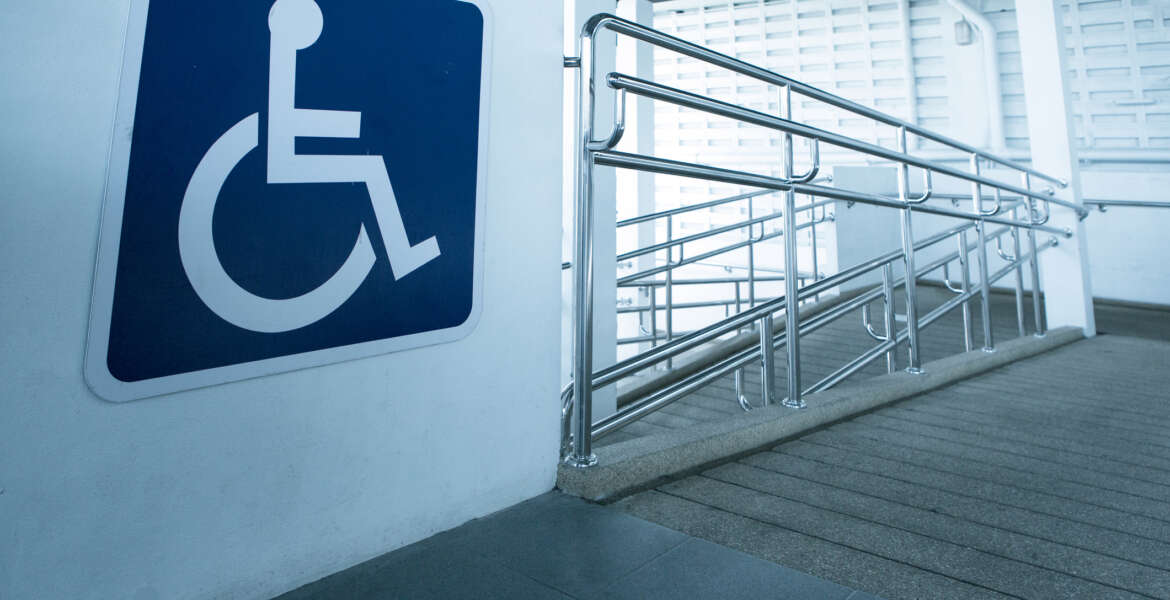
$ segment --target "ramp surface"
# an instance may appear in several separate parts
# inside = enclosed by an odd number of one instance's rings
[[[1170,342],[1104,334],[911,399],[621,501],[618,506],[636,516],[847,586],[887,598],[1170,598],[1170,352]]]

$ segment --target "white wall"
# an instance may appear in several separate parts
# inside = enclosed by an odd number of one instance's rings
[[[1170,209],[1115,207],[1102,214],[1093,207],[1093,212],[1085,221],[1095,297],[1136,302],[1170,305],[1170,272],[1164,259],[1170,254]],[[1170,202],[1170,172],[1096,171],[1082,170],[1081,176],[1084,198],[1091,199],[1133,200]]]
[[[158,598],[264,598],[553,488],[557,455],[558,268],[560,192],[561,16],[556,4],[541,0],[496,2],[483,318],[475,332],[459,342],[118,405],[101,401],[86,389],[81,373],[93,264],[128,0],[44,1],[10,4],[0,22],[0,117],[4,134],[0,147],[0,341],[0,597],[7,599]]]
[[[1170,251],[1170,239],[1164,234],[1170,227],[1170,209],[1154,208],[1112,207],[1103,214],[1090,204],[1091,211],[1085,222],[1094,298],[1163,305],[1170,305],[1170,272],[1165,268],[1164,259]],[[1167,201],[1170,175],[1160,173],[1120,171],[1081,171],[1081,179],[1085,199]],[[834,228],[842,242],[829,248],[855,256],[869,256],[899,248],[899,243],[892,243],[888,235],[860,237],[851,233],[854,227],[870,228],[872,217],[854,207],[847,209],[839,204]],[[842,187],[892,196],[896,194],[896,185],[889,185],[894,172],[894,167],[839,167],[834,170],[834,184]],[[919,239],[963,223],[957,219],[917,213],[914,218],[914,235]],[[956,243],[947,241],[920,252],[918,262],[920,266],[956,250]],[[937,177],[936,191],[946,193],[970,193],[970,186],[949,178]],[[1007,265],[989,245],[989,270],[993,273]],[[868,170],[874,182],[886,181],[876,187],[859,185]],[[996,283],[997,287],[1014,287],[1014,279],[1010,275]],[[977,264],[971,255],[971,281],[978,281]],[[851,258],[838,258],[841,268],[859,262]],[[912,171],[912,191],[919,194],[921,186]],[[924,278],[940,281],[943,273],[940,269]],[[972,211],[970,201],[962,201],[958,209]],[[1006,181],[1002,173],[992,171],[991,177]],[[1041,243],[1052,235],[1041,232],[1037,238]],[[975,244],[975,233],[968,234],[968,244]],[[1005,248],[1011,252],[1010,238],[1004,237]],[[1025,289],[1030,289],[1030,276],[1024,276]],[[959,272],[952,269],[951,278],[958,282]],[[943,200],[933,200],[939,206],[950,206]],[[1056,206],[1055,211],[1067,210]],[[898,232],[894,222],[892,231]]]

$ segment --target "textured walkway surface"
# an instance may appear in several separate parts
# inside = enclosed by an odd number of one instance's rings
[[[693,599],[732,600],[879,600],[869,595],[615,511],[554,492],[374,559],[283,595],[279,600],[524,600],[611,599],[616,600]]]
[[[1170,598],[1170,342],[1105,334],[897,404],[623,500],[617,505],[631,514],[820,577],[893,600],[901,598]]]

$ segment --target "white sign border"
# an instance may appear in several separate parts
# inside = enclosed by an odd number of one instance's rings
[[[95,265],[89,323],[83,370],[86,383],[96,395],[110,402],[124,402],[253,378],[459,340],[469,335],[477,326],[482,313],[485,210],[487,177],[490,82],[494,18],[487,0],[458,0],[476,6],[483,18],[483,39],[475,220],[472,311],[463,323],[451,328],[318,350],[133,382],[118,380],[108,369],[108,348],[130,154],[149,4],[151,0],[131,0],[127,22],[118,100],[108,161],[107,174]]]

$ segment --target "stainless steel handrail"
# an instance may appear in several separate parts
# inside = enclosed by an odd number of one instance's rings
[[[631,21],[609,14],[602,13],[592,17],[583,26],[581,39],[584,43],[579,47],[582,73],[593,68],[593,56],[589,57],[587,66],[585,54],[592,52],[592,42],[597,33],[605,29],[669,50],[685,55],[776,86],[786,87],[799,94],[907,131],[915,135],[956,149],[1051,182],[1064,187],[1068,184],[1063,180],[1032,169],[940,134],[793,79]]]
[[[777,190],[759,190],[733,196],[661,211],[617,221],[616,227],[621,228],[653,221],[686,213],[759,197],[776,194]],[[797,212],[804,212],[828,205],[835,201],[823,201],[797,206]],[[572,261],[562,261],[561,266],[562,270],[569,270],[572,266]],[[777,212],[777,217],[781,216]]]
[[[707,278],[685,279],[675,279],[672,284],[676,286],[695,285],[710,285],[732,283],[744,283],[751,280],[746,277],[727,277],[723,278]],[[626,283],[620,284],[619,287],[634,287],[661,286],[665,285],[665,281],[656,279],[650,279],[646,280],[637,280]],[[778,276],[766,276],[756,277],[754,281],[784,281],[784,275]],[[801,278],[809,278],[812,274],[801,274]]]
[[[698,210],[706,209],[757,197],[775,194],[776,190],[759,190],[733,196],[661,211],[617,221],[616,227],[620,228],[656,220],[670,216],[674,216]]]
[[[969,299],[982,293],[984,348],[994,349],[987,306],[990,284],[1015,269],[1022,283],[1020,266],[1029,261],[1033,277],[1033,302],[1039,312],[1038,253],[1054,243],[1036,244],[1037,231],[1069,237],[1072,230],[1047,226],[1053,204],[1087,215],[1084,207],[1032,189],[1032,176],[1064,187],[1061,180],[767,70],[612,15],[601,14],[588,20],[579,38],[578,57],[565,63],[578,69],[576,177],[573,272],[573,382],[562,395],[563,438],[566,463],[580,468],[595,464],[591,439],[632,420],[673,395],[657,393],[630,409],[592,425],[592,392],[646,368],[665,362],[724,335],[752,325],[760,334],[760,346],[755,352],[705,369],[683,381],[686,388],[759,359],[763,369],[763,404],[775,401],[773,352],[782,345],[788,349],[788,396],[782,400],[786,406],[803,407],[802,394],[829,386],[885,353],[891,370],[895,369],[897,343],[909,341],[910,372],[920,372],[918,331],[955,307],[963,306],[965,343],[970,347]],[[666,219],[667,240],[619,254],[620,261],[667,251],[666,264],[617,279],[623,288],[649,276],[665,273],[667,342],[595,372],[592,368],[593,278],[593,232],[592,171],[602,166],[681,176],[760,189],[735,196],[627,219],[615,224],[622,227]],[[631,93],[782,132],[782,174],[771,176],[614,150],[625,128],[626,95]],[[619,73],[604,74],[615,94],[613,126],[605,137],[594,138],[596,83],[595,37],[604,29],[781,87],[780,115],[771,115]],[[779,236],[784,238],[784,295],[759,302],[754,298],[755,268],[749,268],[750,307],[722,320],[676,338],[670,326],[674,269],[747,246],[750,257],[756,243]],[[815,261],[816,207],[839,201],[899,209],[902,221],[902,248],[820,279]],[[800,384],[799,345],[801,335],[877,298],[885,299],[885,341],[805,391]],[[898,168],[897,199],[810,183],[820,170],[820,142],[894,162]],[[894,151],[796,122],[793,118],[793,92],[898,128],[898,149]],[[917,278],[959,259],[964,274],[962,292],[921,319],[917,315]],[[674,239],[671,222],[675,215],[738,201],[748,201],[748,219]],[[884,285],[801,323],[799,303],[877,269],[881,269]],[[970,172],[910,155],[906,136],[913,135],[965,152],[971,160]],[[928,204],[933,195],[934,173],[971,183],[971,212]],[[966,224],[916,242],[910,226],[914,212],[963,219]],[[796,232],[809,227],[814,238],[813,282],[802,286],[796,258]],[[987,245],[1010,231],[1015,241],[1008,270],[988,274]],[[747,228],[747,239],[690,257],[683,256],[684,244]],[[913,256],[919,248],[957,236],[960,250],[918,269]],[[1021,186],[995,181],[979,173],[980,160],[997,163],[1021,173]],[[907,302],[906,329],[894,335],[893,300],[894,287],[905,287]],[[753,215],[752,198],[782,191],[783,208],[764,216]],[[794,135],[811,140],[809,170],[798,175],[794,168]],[[978,289],[967,283],[967,254],[975,249],[981,274]],[[1027,203],[1026,215],[1004,216],[1004,192]],[[923,169],[924,193],[912,198],[908,182],[910,166]],[[892,263],[904,260],[905,279],[897,286],[892,281]],[[785,331],[774,337],[772,319],[783,310]],[[781,229],[765,234],[764,222],[783,218]],[[982,187],[990,188],[994,208],[984,209]],[[1019,230],[1028,232],[1029,252],[1019,250]],[[814,211],[808,223],[797,224],[796,215],[803,210]],[[797,195],[808,195],[814,202],[799,208],[796,204]],[[965,236],[971,228],[979,235],[976,244],[968,244]],[[1022,284],[1016,286],[1022,331]],[[650,285],[652,315],[659,309]],[[988,223],[1006,227],[987,233]],[[1037,333],[1044,331],[1038,318]]]
[[[796,135],[851,150],[924,169],[927,173],[934,172],[1001,190],[1074,209],[1080,212],[1086,211],[1082,206],[1054,198],[1049,195],[1033,192],[1017,186],[997,181],[940,163],[917,158],[908,154],[817,128],[652,82],[622,74],[614,73],[608,79],[610,87],[657,100],[665,101],[681,106]]]
[[[907,203],[878,195],[808,184],[789,183],[779,178],[668,159],[611,151],[594,152],[594,165],[607,166],[702,179],[739,185],[766,188],[778,191],[793,191],[797,193],[890,208],[907,208]],[[1071,231],[998,217],[974,215],[966,212],[928,205],[914,205],[912,211],[970,220],[1001,224],[1047,232],[1068,237],[1072,235]]]
[[[689,257],[670,261],[667,265],[659,267],[653,267],[631,274],[622,277],[617,280],[620,287],[628,283],[646,277],[669,271],[675,268],[701,262],[710,258],[752,245],[761,242],[780,237],[784,235],[783,229],[769,233],[763,234]],[[811,228],[818,224],[825,222],[825,220],[814,220],[802,224],[796,227],[797,232]],[[780,214],[768,216],[768,219],[779,218]],[[704,237],[709,237],[703,234],[698,234]]]
[[[750,348],[719,362],[707,369],[683,379],[644,398],[623,411],[601,420],[592,427],[592,436],[596,439],[614,431],[631,422],[664,407],[699,388],[762,358],[762,348]],[[886,340],[811,386],[805,392],[812,393],[828,388],[855,373],[909,338],[907,328],[898,332],[894,340]],[[882,289],[877,289],[867,294],[861,295],[825,313],[819,314],[799,326],[799,335],[813,332],[840,316],[881,297]],[[950,311],[968,301],[978,291],[971,291],[951,299],[922,318],[920,323],[923,328],[935,322]],[[990,276],[992,282],[1002,279],[1018,266],[1033,259],[1030,253]],[[788,332],[784,331],[777,335],[772,343],[773,351],[787,345]],[[1052,238],[1041,246],[1041,250],[1056,246],[1056,239]],[[920,271],[920,275],[939,267],[934,266]]]
[[[693,349],[735,330],[781,308],[785,301],[785,297],[779,297],[732,318],[713,324],[655,348],[647,353],[627,359],[594,373],[591,383],[591,390],[600,389],[636,372]],[[902,257],[902,252],[896,250],[878,256],[809,285],[799,293],[803,300],[855,279]],[[965,224],[937,233],[915,243],[915,250],[922,250],[972,228],[974,224]],[[564,398],[571,400],[575,386],[569,386],[563,394]],[[924,274],[939,267],[928,265],[927,270],[920,272]]]
[[[1163,209],[1170,208],[1170,201],[1152,201],[1120,200],[1092,199],[1086,199],[1083,203],[1087,206],[1097,206],[1102,213],[1109,207],[1153,208],[1161,208]]]

